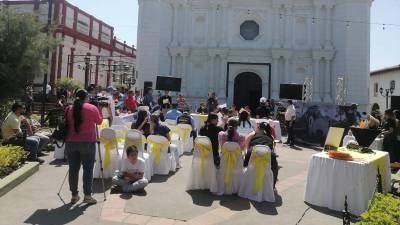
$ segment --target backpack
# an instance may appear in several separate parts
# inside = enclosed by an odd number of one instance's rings
[[[58,117],[57,121],[57,125],[51,136],[57,146],[58,147],[60,148],[64,146],[65,142],[68,132],[68,127],[67,114],[70,109],[71,108],[67,108],[63,116]],[[62,142],[62,145],[60,146],[59,147],[58,142]]]

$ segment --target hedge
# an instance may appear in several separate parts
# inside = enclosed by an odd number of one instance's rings
[[[359,222],[355,225],[400,225],[400,198],[390,194],[383,194],[377,193],[374,197],[369,204],[368,211],[367,211],[361,215],[361,222]]]
[[[2,178],[8,175],[21,166],[26,158],[28,154],[22,147],[16,146],[0,146],[0,178]]]

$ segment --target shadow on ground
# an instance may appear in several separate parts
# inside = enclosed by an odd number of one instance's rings
[[[34,213],[24,222],[28,224],[53,225],[62,225],[67,224],[73,221],[77,218],[83,215],[86,210],[88,207],[88,205],[78,205],[74,207],[73,208],[71,204],[67,204],[60,207],[53,209],[39,209],[34,212]]]

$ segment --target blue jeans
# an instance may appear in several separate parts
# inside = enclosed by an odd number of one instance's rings
[[[40,138],[36,136],[28,136],[30,137],[26,137],[25,147],[30,153],[28,157],[28,159],[33,160],[37,159],[37,154],[39,150]]]
[[[69,180],[70,190],[74,196],[78,195],[78,188],[79,172],[82,163],[83,169],[83,186],[84,194],[88,196],[92,194],[93,176],[93,170],[95,161],[96,143],[86,142],[66,142],[65,148],[67,153],[69,166]]]

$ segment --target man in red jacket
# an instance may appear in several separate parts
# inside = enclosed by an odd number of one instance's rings
[[[131,113],[136,112],[138,105],[136,99],[134,95],[134,93],[131,89],[128,93],[128,95],[125,101],[125,106],[127,107],[128,111],[133,112]]]

